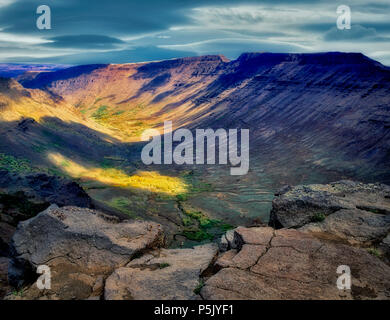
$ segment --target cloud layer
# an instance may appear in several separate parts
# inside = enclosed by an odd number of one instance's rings
[[[36,29],[37,7],[42,4],[40,0],[0,0],[0,62],[46,62],[75,64],[88,63],[122,63],[155,60],[192,55],[213,54],[223,54],[232,59],[236,58],[240,53],[250,51],[293,52],[341,51],[352,52],[361,52],[390,66],[390,2],[386,0],[373,0],[369,2],[361,0],[338,1],[276,0],[226,0],[222,2],[217,0],[142,0],[117,0],[109,2],[101,0],[90,1],[82,0],[57,0],[50,5],[52,13],[52,30],[40,30]],[[336,25],[337,16],[336,9],[340,4],[349,5],[352,12],[352,28],[348,30],[337,30]]]

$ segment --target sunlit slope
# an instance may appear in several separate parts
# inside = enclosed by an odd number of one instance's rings
[[[207,56],[137,64],[79,66],[58,71],[17,77],[20,83],[10,80],[1,80],[0,93],[0,134],[0,169],[3,164],[16,170],[24,170],[30,166],[48,170],[52,173],[66,175],[78,181],[96,201],[131,217],[151,219],[160,223],[179,243],[185,239],[202,241],[211,237],[210,225],[218,228],[216,235],[225,229],[224,223],[232,225],[250,225],[257,221],[266,222],[275,190],[285,184],[327,183],[346,178],[368,181],[390,182],[390,73],[388,68],[360,54],[346,53],[288,54],[254,53],[241,55],[237,60],[230,61],[220,56]],[[172,120],[174,127],[205,128],[250,128],[250,174],[241,177],[229,175],[229,168],[214,166],[184,168],[180,166],[144,166],[140,158],[142,145],[139,141],[143,131],[148,128],[161,128],[165,120]]]
[[[282,149],[294,146],[306,153],[320,154],[336,152],[335,157],[339,159],[369,161],[373,164],[389,164],[390,134],[390,69],[358,53],[330,53],[304,54],[250,53],[241,55],[237,60],[229,61],[221,56],[206,56],[137,64],[81,66],[42,75],[32,80],[21,81],[25,86],[44,89],[64,98],[66,102],[75,107],[83,117],[114,131],[117,138],[123,141],[137,141],[144,129],[152,127],[161,129],[164,120],[171,120],[175,126],[200,127],[251,128],[251,141],[264,147],[278,144]],[[319,164],[338,166],[324,156],[311,159]]]

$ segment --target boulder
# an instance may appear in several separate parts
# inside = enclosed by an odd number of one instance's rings
[[[54,205],[32,218],[19,224],[12,240],[13,259],[10,264],[8,272],[9,282],[16,287],[20,287],[27,281],[31,281],[36,269],[40,265],[46,265],[50,267],[52,276],[52,290],[38,290],[35,283],[24,292],[26,299],[48,298],[53,299],[87,299],[102,290],[101,279],[105,278],[117,268],[124,266],[137,254],[141,253],[145,250],[162,246],[164,238],[161,226],[153,222],[135,221],[124,221],[120,222],[118,218],[106,215],[98,211],[84,208],[72,207],[59,208]]]
[[[222,252],[224,252],[231,249],[234,249],[233,238],[234,240],[234,234],[233,230],[230,230],[221,236],[221,238],[219,244],[219,250]]]
[[[373,245],[377,243],[387,235],[390,229],[390,215],[377,214],[359,209],[342,209],[328,216],[321,222],[316,222],[307,224],[299,229],[299,230],[312,233],[319,237],[323,237],[351,244],[352,245]]]
[[[269,228],[258,228],[252,233],[251,228],[241,228],[235,234],[237,241],[242,243],[241,248],[228,251],[219,258],[216,263],[220,270],[207,280],[200,293],[203,299],[221,300],[230,299],[372,299],[390,299],[390,267],[375,256],[370,254],[365,250],[316,238],[310,234],[290,229],[277,230],[270,236]],[[336,284],[339,276],[337,270],[340,265],[349,266],[351,271],[351,290],[339,289]],[[254,245],[252,237],[242,237],[242,234],[256,234],[262,240]],[[269,239],[268,244],[264,239]]]
[[[274,199],[270,219],[270,225],[277,228],[299,228],[303,231],[313,233],[320,237],[326,237],[352,244],[368,246],[379,242],[386,237],[390,229],[390,187],[386,185],[377,183],[373,184],[366,184],[350,181],[341,181],[324,185],[318,184],[294,187]]]
[[[122,300],[126,299],[147,300],[183,300],[196,299],[197,295],[194,290],[200,285],[200,275],[212,264],[219,248],[214,244],[207,244],[193,247],[192,249],[162,249],[156,250],[138,259],[132,260],[127,266],[118,269],[106,280],[105,289],[105,299],[110,300]]]

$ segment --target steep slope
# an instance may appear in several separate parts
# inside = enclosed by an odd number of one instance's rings
[[[132,127],[127,139],[133,140],[147,127],[161,128],[162,120],[173,120],[174,126],[205,127],[246,127],[251,129],[251,142],[266,149],[280,143],[282,149],[300,149],[315,162],[333,168],[342,167],[347,170],[351,166],[363,166],[382,165],[389,166],[390,132],[390,69],[358,53],[335,53],[313,54],[284,54],[262,53],[243,54],[236,61],[228,61],[220,56],[208,56],[139,64],[99,66],[92,66],[93,70],[80,74],[80,67],[68,69],[66,75],[61,77],[64,71],[49,73],[30,81],[23,82],[25,86],[45,88],[79,108],[87,117],[91,117],[107,127],[123,130],[127,127]],[[334,150],[336,160],[325,155]]]
[[[121,113],[118,121],[101,117],[102,122],[120,128],[126,118],[145,122],[145,126],[158,126],[163,119],[171,119],[176,126],[190,126],[233,127],[242,126],[252,128],[252,137],[259,141],[273,141],[293,135],[297,143],[307,147],[314,145],[336,149],[346,155],[366,159],[378,164],[388,159],[389,135],[390,69],[360,54],[349,53],[293,54],[254,53],[241,55],[236,61],[229,61],[219,56],[210,56],[180,59],[141,64],[94,66],[80,74],[80,67],[68,69],[66,75],[61,71],[46,74],[31,81],[22,82],[27,86],[45,88],[80,108],[92,106],[91,110],[83,110],[86,115],[92,116],[97,111],[92,107],[105,106],[103,112],[111,109]],[[125,113],[132,113],[127,118]]]
[[[105,140],[112,143],[111,131],[93,121],[87,119],[83,119],[79,113],[61,97],[52,93],[37,89],[26,89],[16,81],[12,79],[0,78],[0,133],[2,137],[0,144],[2,152],[10,153],[14,156],[21,156],[29,159],[36,165],[42,164],[44,151],[51,146],[54,147],[63,144],[62,149],[68,150],[68,154],[73,154],[93,152],[93,147],[91,141]],[[75,140],[76,136],[80,138]]]
[[[62,70],[18,77],[21,84],[5,80],[1,94],[2,116],[0,152],[17,158],[5,158],[6,162],[14,164],[22,157],[32,162],[33,166],[47,167],[77,179],[88,190],[88,194],[105,209],[115,210],[135,218],[147,218],[162,224],[178,245],[189,240],[209,240],[231,225],[250,225],[268,220],[274,191],[284,184],[328,183],[339,179],[352,178],[367,182],[378,181],[390,183],[390,72],[388,68],[358,53],[334,53],[313,54],[246,53],[232,62],[221,56],[205,56],[135,64],[78,66]],[[165,120],[172,120],[175,128],[250,128],[251,153],[249,174],[241,177],[230,176],[226,166],[144,166],[140,160],[140,136],[147,127],[161,129]]]

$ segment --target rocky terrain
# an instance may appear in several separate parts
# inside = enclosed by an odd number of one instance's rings
[[[270,225],[279,228],[296,228],[302,231],[315,234],[319,237],[325,235],[339,241],[343,241],[355,245],[367,246],[376,244],[387,237],[390,226],[390,187],[383,184],[366,184],[349,181],[342,181],[326,185],[320,185],[298,186],[293,188],[285,187],[273,201],[273,208],[271,212]]]
[[[390,267],[389,260],[390,208],[389,187],[382,184],[366,184],[349,181],[340,181],[327,185],[314,185],[287,187],[278,192],[273,204],[271,224],[278,222],[277,229],[265,226],[251,227],[238,227],[223,236],[218,246],[212,243],[185,249],[166,249],[163,228],[152,222],[121,220],[98,211],[84,208],[51,206],[31,219],[19,223],[11,242],[12,254],[9,258],[8,277],[10,283],[17,290],[7,294],[6,299],[177,299],[390,299]],[[33,283],[37,276],[34,272],[39,264],[47,264],[52,270],[52,289],[41,290]],[[351,269],[352,282],[350,290],[339,290],[336,285],[338,276],[337,269],[341,265],[347,265]],[[282,226],[287,220],[291,225],[287,227]]]
[[[195,213],[226,226],[250,226],[259,222],[267,224],[275,190],[286,184],[322,184],[344,179],[372,182],[390,183],[389,169],[390,69],[359,53],[328,52],[307,54],[247,53],[233,61],[219,55],[184,58],[144,63],[76,66],[15,75],[12,79],[0,78],[0,168],[19,173],[44,172],[50,175],[64,176],[79,183],[99,207],[128,217],[153,221],[162,225],[173,247],[189,246],[212,237],[218,238],[224,230],[199,230],[198,221],[188,224],[189,216]],[[145,166],[140,159],[143,143],[139,139],[145,129],[153,128],[161,130],[165,120],[172,120],[174,128],[250,128],[250,172],[246,176],[232,177],[225,166]],[[8,66],[3,66],[5,73],[9,70]]]
[[[246,53],[231,61],[222,56],[203,56],[134,64],[73,66],[0,66],[0,106],[0,296],[7,294],[7,299],[142,299],[146,297],[167,299],[234,298],[336,298],[349,299],[388,298],[389,197],[390,167],[390,69],[359,53],[328,52],[307,54]],[[244,176],[230,176],[226,166],[145,166],[139,158],[144,142],[139,140],[144,129],[161,129],[165,120],[172,120],[174,128],[250,129],[250,172]],[[335,267],[349,261],[353,277],[353,290],[342,293],[335,289]],[[36,265],[44,262],[53,268],[53,289],[42,292],[34,286]],[[311,273],[311,266],[323,271]]]
[[[89,208],[93,207],[91,199],[83,189],[76,183],[67,179],[57,177],[41,173],[32,173],[24,175],[13,173],[6,170],[0,170],[0,296],[4,295],[8,284],[7,273],[9,259],[13,254],[10,244],[13,235],[19,223],[33,217],[50,206],[51,203],[56,203],[60,206],[69,205],[73,205],[84,208]]]
[[[183,126],[194,128],[251,128],[251,144],[266,157],[267,153],[276,154],[284,160],[291,160],[283,151],[294,150],[295,159],[304,154],[306,160],[329,169],[350,171],[362,178],[370,177],[376,181],[390,182],[388,174],[389,127],[390,72],[389,68],[359,53],[328,52],[308,54],[244,53],[236,60],[230,61],[222,56],[209,56],[185,58],[139,64],[79,66],[39,75],[32,80],[18,80],[27,88],[40,89],[61,97],[80,111],[88,118],[98,115],[98,122],[112,129],[116,129],[115,135],[127,141],[139,141],[140,132],[146,127],[161,129],[163,120],[168,119],[172,121],[175,128]],[[119,115],[109,116],[119,111]]]

